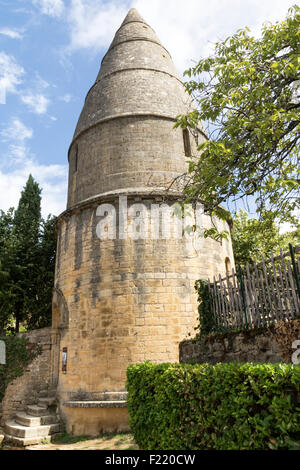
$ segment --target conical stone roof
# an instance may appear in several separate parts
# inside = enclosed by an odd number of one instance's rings
[[[74,138],[89,128],[101,122],[121,116],[151,115],[171,118],[173,119],[179,114],[187,112],[190,106],[190,98],[186,93],[175,68],[170,55],[160,42],[152,28],[145,22],[136,9],[131,9],[116,34],[108,50],[102,61],[101,67],[95,83],[87,94],[86,100],[75,131]]]
[[[144,24],[147,24],[140,14],[136,8],[131,8],[129,11],[122,24],[121,27],[128,23],[133,22],[140,22]]]

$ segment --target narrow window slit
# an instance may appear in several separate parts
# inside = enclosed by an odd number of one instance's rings
[[[191,148],[190,137],[188,129],[184,129],[183,132],[183,136],[184,146],[185,156],[190,157],[191,155]]]
[[[77,172],[78,166],[78,144],[76,144],[75,149],[75,153],[74,168],[74,172]]]

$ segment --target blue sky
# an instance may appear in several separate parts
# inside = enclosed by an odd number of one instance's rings
[[[124,0],[0,0],[0,209],[6,210],[17,205],[21,190],[30,171],[43,189],[42,209],[44,217],[49,213],[57,215],[65,209],[67,185],[67,153],[86,94],[96,78],[101,60],[130,7],[136,7],[144,18],[155,30],[158,36],[170,52],[180,74],[200,57],[209,54],[215,42],[232,34],[239,28],[249,26],[256,36],[264,22],[282,20],[295,1],[283,0],[185,0]]]

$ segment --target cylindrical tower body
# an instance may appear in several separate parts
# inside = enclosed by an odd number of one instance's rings
[[[173,190],[166,191],[174,179],[186,171],[188,157],[205,136],[200,129],[195,138],[179,129],[173,128],[177,115],[188,112],[190,99],[180,81],[169,54],[151,29],[133,8],[124,20],[103,60],[97,80],[88,93],[69,151],[69,188],[67,209],[59,218],[57,226],[58,241],[53,312],[53,337],[57,344],[57,350],[53,357],[53,375],[58,384],[59,395],[69,431],[92,434],[101,429],[108,429],[96,412],[62,405],[67,401],[83,399],[93,401],[102,400],[105,393],[117,394],[125,391],[126,369],[129,364],[148,360],[156,362],[176,362],[179,356],[178,343],[194,331],[197,320],[197,300],[194,288],[195,280],[224,273],[229,261],[233,264],[231,241],[225,241],[221,244],[209,239],[198,239],[197,243],[188,237],[183,237],[175,217],[169,216],[168,208],[180,200],[180,192]],[[111,412],[108,421],[119,424],[124,417],[124,411]],[[211,224],[209,217],[201,216],[201,224],[207,227]],[[229,228],[217,221],[221,229]],[[67,363],[62,364],[62,352]]]

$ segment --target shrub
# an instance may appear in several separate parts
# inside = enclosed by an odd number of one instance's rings
[[[287,364],[267,364],[235,363],[211,365],[205,364],[163,364],[155,365],[147,362],[142,364],[129,366],[127,372],[128,407],[130,418],[130,425],[134,433],[135,440],[140,447],[146,450],[205,450],[279,449],[298,448],[300,439],[300,408],[297,402],[300,389],[300,366]]]
[[[212,299],[207,280],[198,280],[195,284],[195,289],[198,294],[198,305],[199,321],[198,325],[194,330],[199,330],[198,335],[200,332],[201,336],[207,335],[212,332],[218,332],[218,325],[217,325],[211,308],[212,304]]]
[[[7,385],[13,380],[23,374],[26,367],[29,362],[40,353],[40,348],[35,345],[29,344],[25,338],[20,338],[12,336],[10,337],[1,337],[1,341],[5,341],[6,345],[6,365],[0,365],[0,403],[4,396]]]

